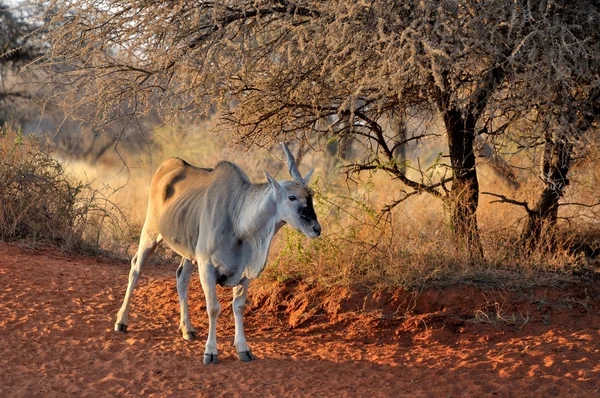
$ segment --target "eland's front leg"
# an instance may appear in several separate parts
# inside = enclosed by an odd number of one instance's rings
[[[234,346],[237,352],[238,358],[242,361],[246,362],[253,361],[255,358],[247,344],[244,332],[243,321],[246,299],[250,280],[244,277],[239,285],[233,288],[233,301],[232,303],[235,321],[235,329]]]
[[[114,330],[120,332],[127,332],[128,318],[129,309],[134,289],[137,281],[140,276],[143,267],[156,248],[158,244],[162,239],[160,234],[154,237],[143,229],[137,253],[132,259],[127,288],[124,300],[120,309],[118,312]]]
[[[205,365],[214,364],[218,363],[218,356],[216,334],[216,327],[217,319],[220,313],[221,307],[216,292],[216,271],[212,264],[202,264],[199,261],[198,266],[202,288],[205,296],[209,321],[209,328],[203,361]]]
[[[177,288],[180,306],[180,314],[181,318],[179,327],[183,334],[183,338],[190,341],[195,339],[196,336],[195,331],[191,323],[190,319],[188,303],[188,291],[190,279],[193,269],[193,264],[189,259],[183,258],[176,272],[177,282]]]

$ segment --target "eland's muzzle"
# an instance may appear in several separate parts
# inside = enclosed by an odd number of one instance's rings
[[[321,232],[321,227],[318,223],[317,225],[313,226],[313,228],[312,228],[316,235],[316,237],[320,236]]]

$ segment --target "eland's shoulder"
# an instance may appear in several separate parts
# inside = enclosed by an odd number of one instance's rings
[[[215,173],[224,174],[228,175],[229,179],[239,179],[247,183],[252,183],[247,175],[239,166],[232,162],[223,160],[218,163],[214,169]]]

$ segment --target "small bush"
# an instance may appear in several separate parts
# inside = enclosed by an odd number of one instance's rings
[[[32,243],[51,244],[66,250],[81,251],[99,247],[100,238],[107,228],[118,224],[119,212],[101,193],[90,188],[89,185],[76,180],[66,173],[60,162],[53,158],[44,148],[39,139],[32,137],[26,137],[19,131],[5,125],[0,128],[0,241],[26,241]]]

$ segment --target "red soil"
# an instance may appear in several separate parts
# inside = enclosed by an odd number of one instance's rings
[[[220,364],[205,368],[202,362],[207,317],[197,277],[190,287],[191,312],[200,340],[189,343],[181,338],[173,267],[148,266],[136,292],[127,335],[111,331],[126,286],[128,265],[81,257],[65,257],[54,250],[25,251],[13,245],[0,244],[0,397],[153,395],[158,396],[410,396],[504,396],[527,397],[554,396],[600,396],[600,289],[597,284],[562,290],[540,289],[524,292],[488,292],[469,287],[427,291],[417,295],[400,291],[366,296],[339,288],[319,293],[305,286],[251,287],[245,325],[248,341],[259,360],[251,363],[239,363],[232,346],[233,326],[230,289],[220,289],[223,307],[218,330]]]

